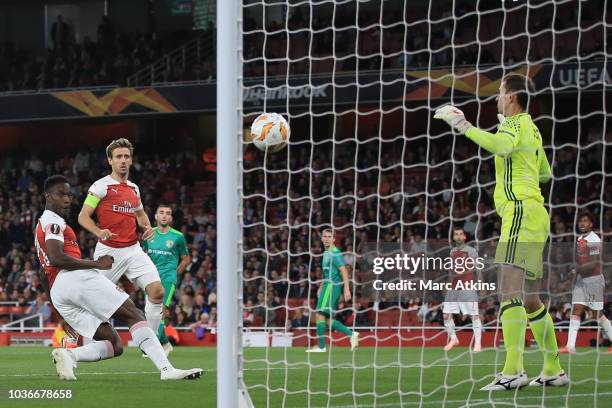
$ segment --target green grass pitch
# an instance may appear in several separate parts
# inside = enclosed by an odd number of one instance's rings
[[[607,407],[612,399],[612,355],[590,348],[579,349],[578,355],[560,357],[572,380],[571,388],[528,389],[491,394],[480,392],[479,388],[491,380],[489,374],[501,369],[504,354],[490,349],[476,355],[469,354],[466,348],[458,348],[447,354],[438,348],[406,348],[362,348],[353,353],[345,348],[336,348],[325,354],[306,354],[303,348],[279,349],[245,349],[245,379],[256,407],[398,407],[402,406],[451,407],[497,406],[512,407]],[[130,348],[119,358],[96,363],[81,363],[76,372],[79,379],[75,382],[64,382],[57,379],[48,348],[32,347],[0,347],[0,407],[99,407],[103,408],[216,406],[216,350],[211,348],[177,347],[171,355],[172,363],[181,368],[200,366],[206,370],[205,375],[197,381],[161,382],[151,362],[141,357],[137,349]],[[9,400],[8,389],[71,389],[74,395],[71,401],[33,400]],[[541,356],[533,346],[527,353],[525,360],[529,376],[536,376],[541,366]]]

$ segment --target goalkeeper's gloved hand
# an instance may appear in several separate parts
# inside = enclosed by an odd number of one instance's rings
[[[459,109],[451,105],[447,105],[443,107],[436,110],[435,113],[434,118],[443,120],[460,133],[463,134],[472,126],[471,123],[466,120],[463,112]]]

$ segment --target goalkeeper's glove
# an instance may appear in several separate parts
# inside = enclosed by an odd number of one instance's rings
[[[447,105],[440,108],[435,111],[434,118],[443,120],[460,133],[463,134],[472,126],[471,123],[466,120],[463,112],[459,109],[451,105]]]

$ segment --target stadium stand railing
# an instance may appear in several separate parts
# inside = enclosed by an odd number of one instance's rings
[[[214,49],[214,35],[211,31],[206,31],[175,50],[168,53],[152,63],[128,77],[127,82],[128,87],[137,86],[152,85],[158,83],[163,83],[168,82],[165,78],[176,66],[185,69],[191,65],[196,65],[202,63],[205,58],[212,56]]]

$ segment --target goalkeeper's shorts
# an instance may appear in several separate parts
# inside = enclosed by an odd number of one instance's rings
[[[533,199],[527,199],[518,201],[508,201],[499,212],[502,219],[501,236],[496,250],[495,263],[511,265],[525,270],[525,277],[530,280],[541,279],[543,272],[543,251],[548,238],[550,221],[548,212],[541,203]]]
[[[331,318],[333,313],[336,309],[342,290],[343,286],[340,284],[335,284],[330,282],[324,284],[319,297],[316,308],[317,313],[319,313],[327,317],[327,318]]]

